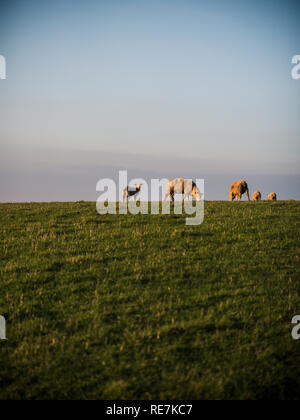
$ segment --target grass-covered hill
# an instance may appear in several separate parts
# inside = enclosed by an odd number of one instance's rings
[[[0,398],[42,398],[157,399],[250,398],[297,398],[300,394],[300,341],[294,341],[291,336],[293,315],[300,314],[300,289],[299,202],[253,203],[206,202],[205,207],[205,222],[199,226],[185,226],[185,215],[97,215],[95,203],[0,204],[0,312],[7,320],[7,341],[0,341]]]

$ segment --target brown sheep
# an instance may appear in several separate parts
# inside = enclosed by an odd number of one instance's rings
[[[188,199],[189,195],[192,195],[199,202],[201,198],[200,193],[194,181],[182,178],[173,178],[168,181],[166,188],[166,193],[163,201],[166,201],[167,198],[170,194],[171,201],[173,201],[174,203],[175,197],[174,199],[175,193],[179,194],[183,194],[182,202],[184,199]]]
[[[253,195],[252,197],[253,201],[261,201],[261,193],[258,191],[256,191]]]
[[[123,190],[123,195],[122,193],[123,202],[128,202],[129,198],[132,197],[134,198],[134,201],[136,201],[136,195],[140,192],[142,184],[137,184],[136,183],[135,188],[131,189],[127,185]]]
[[[271,201],[275,201],[277,200],[277,196],[275,192],[273,192],[268,195],[268,200]]]
[[[247,183],[243,180],[240,180],[233,183],[230,188],[229,197],[230,201],[233,201],[237,196],[238,200],[239,201],[240,201],[242,197],[242,195],[246,193],[247,196],[249,201],[250,201],[249,191]]]

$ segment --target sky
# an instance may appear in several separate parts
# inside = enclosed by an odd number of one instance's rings
[[[38,201],[97,200],[96,183],[101,178],[117,178],[118,171],[127,169],[130,176],[143,178],[181,176],[205,179],[207,200],[227,199],[229,184],[237,179],[245,178],[253,191],[259,188],[265,196],[273,189],[283,199],[300,199],[300,80],[292,80],[292,57],[300,53],[300,3],[296,1],[269,0],[263,1],[221,0],[53,0],[5,0],[0,4],[0,54],[6,58],[7,79],[0,82],[0,201]]]

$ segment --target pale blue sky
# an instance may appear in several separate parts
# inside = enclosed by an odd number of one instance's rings
[[[255,175],[300,175],[299,117],[300,101],[300,81],[291,79],[292,57],[300,52],[299,1],[273,1],[119,0],[91,0],[15,1],[1,2],[0,19],[0,53],[7,59],[7,80],[0,82],[0,158],[1,170],[0,201],[20,201],[19,191],[9,184],[20,176],[20,184],[27,178],[31,180],[30,200],[44,199],[44,187],[40,180],[53,174],[53,153],[60,155],[59,164],[67,185],[82,176],[83,167],[87,176],[89,165],[95,164],[92,158],[82,163],[74,156],[81,151],[90,156],[97,156],[100,177],[104,175],[107,164],[114,170],[128,168],[145,169],[149,176],[154,159],[161,163],[154,169],[163,175],[165,166],[172,175],[180,168],[182,176],[191,172],[200,178],[210,175],[230,174],[235,179]],[[140,155],[142,164],[129,165],[129,155]],[[56,200],[54,179],[49,199]],[[222,198],[218,192],[211,193],[211,198]],[[109,154],[111,161],[101,160]],[[89,181],[95,186],[98,179]],[[300,199],[300,190],[295,196]]]

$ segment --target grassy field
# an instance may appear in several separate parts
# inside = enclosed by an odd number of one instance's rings
[[[300,253],[299,238],[300,202],[254,203],[207,202],[205,206],[205,221],[201,226],[187,227],[183,216],[173,215],[101,216],[97,214],[94,203],[0,204],[0,312],[7,320],[7,341],[0,341],[0,398],[34,399],[69,398],[118,399],[165,399],[244,398],[298,398],[300,394],[300,341],[291,340],[292,317],[300,312]]]

